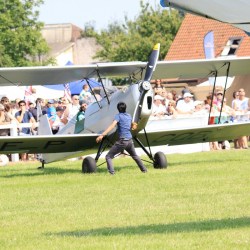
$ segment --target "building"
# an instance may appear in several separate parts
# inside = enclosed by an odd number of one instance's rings
[[[50,48],[49,56],[55,58],[57,66],[62,66],[66,65],[69,61],[75,64],[88,64],[99,60],[93,58],[96,52],[101,46],[97,45],[94,38],[82,38],[81,35],[82,29],[70,23],[64,24],[46,24],[42,30],[42,34],[44,38],[47,42]]]
[[[204,37],[209,31],[213,31],[214,35],[214,51],[215,57],[226,56],[250,56],[250,37],[242,30],[228,24],[194,15],[186,14],[186,15],[172,44],[164,60],[185,60],[204,59],[205,57],[203,41],[204,41]],[[227,90],[227,97],[229,101],[231,100],[232,92],[239,89],[241,87],[245,88],[248,97],[250,94],[250,76],[236,76],[230,88]],[[195,83],[199,83],[208,79],[189,79],[190,82]],[[181,82],[174,80],[177,82]]]

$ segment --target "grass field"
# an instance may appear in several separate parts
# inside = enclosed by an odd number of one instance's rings
[[[45,170],[37,170],[38,163],[21,163],[0,168],[0,249],[172,249],[250,249],[250,150],[232,150],[228,151],[168,155],[169,167],[163,170],[157,170],[146,164],[149,171],[145,174],[141,173],[130,158],[120,158],[115,160],[116,175],[112,176],[107,173],[105,164],[101,166],[96,174],[85,175],[81,173],[81,161],[65,161],[47,165]]]

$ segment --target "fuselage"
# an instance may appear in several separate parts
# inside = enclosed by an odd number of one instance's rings
[[[126,88],[117,91],[111,95],[109,100],[110,104],[109,105],[108,100],[106,97],[101,100],[98,106],[97,102],[90,105],[86,111],[85,116],[84,133],[100,133],[104,131],[112,122],[115,116],[118,112],[117,105],[120,101],[126,103],[127,107],[127,112],[133,117],[137,105],[141,94],[138,84],[134,84]],[[152,104],[153,92],[151,88],[147,93],[144,98],[140,120],[139,119],[137,133],[145,127],[150,115],[152,111]],[[115,130],[110,132],[112,134]]]
[[[127,112],[133,117],[140,98],[141,94],[140,88],[138,84],[133,84],[128,87],[118,90],[109,97],[104,97],[99,103],[97,102],[90,104],[85,113],[85,117],[84,124],[84,129],[81,133],[89,134],[94,133],[98,134],[103,132],[112,122],[114,120],[114,116],[118,113],[117,106],[118,102],[125,102],[127,106]],[[152,111],[153,90],[150,88],[145,95],[143,99],[142,106],[142,110],[140,118],[138,124],[138,129],[132,132],[134,136],[141,130],[145,128]],[[63,152],[65,153],[43,154],[42,157],[45,163],[52,162],[79,155],[79,152]],[[71,122],[62,131],[62,132],[58,134],[66,134],[70,131],[74,131],[75,124]],[[112,136],[113,133],[117,130],[115,129],[110,132],[108,136]],[[80,153],[84,155],[84,152]]]

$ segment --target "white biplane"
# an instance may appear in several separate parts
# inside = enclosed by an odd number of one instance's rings
[[[167,167],[167,161],[165,156],[162,152],[158,152],[154,155],[151,153],[150,146],[169,145],[178,145],[205,142],[227,140],[250,134],[250,122],[243,123],[211,125],[200,127],[177,129],[171,130],[151,131],[148,134],[145,128],[151,114],[153,98],[153,91],[150,82],[151,78],[185,78],[217,76],[232,76],[249,74],[250,64],[250,57],[238,58],[224,58],[209,60],[171,61],[158,61],[160,45],[156,44],[150,55],[148,63],[144,62],[101,63],[81,66],[4,68],[0,68],[0,85],[40,85],[60,83],[95,77],[119,77],[130,76],[134,78],[141,79],[124,89],[118,90],[110,96],[103,87],[104,95],[101,101],[97,101],[91,104],[86,111],[86,115],[84,125],[80,131],[76,134],[67,134],[67,132],[54,135],[48,135],[49,126],[46,115],[40,118],[40,125],[38,131],[38,135],[27,137],[20,136],[12,137],[0,137],[0,153],[39,153],[43,155],[41,156],[42,168],[47,163],[85,154],[96,153],[95,160],[91,157],[86,157],[82,163],[82,171],[85,173],[95,172],[97,168],[96,164],[102,152],[116,140],[116,130],[111,131],[100,144],[96,144],[96,138],[113,120],[114,116],[117,112],[117,105],[121,100],[127,104],[127,112],[131,114],[134,122],[138,123],[138,128],[133,131],[133,137],[137,146],[141,147],[148,156],[153,164],[155,168],[163,168]]]

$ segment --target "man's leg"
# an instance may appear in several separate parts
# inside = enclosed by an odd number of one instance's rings
[[[131,140],[133,139],[129,140],[127,145],[125,149],[130,155],[134,160],[135,161],[142,172],[147,172],[147,170],[139,156],[137,155],[135,150],[133,140]]]
[[[112,174],[116,173],[115,172],[115,171],[113,167],[112,159],[113,159],[115,155],[123,151],[125,147],[124,143],[122,143],[124,142],[120,140],[118,141],[112,146],[110,150],[106,156],[107,167],[109,172]]]

